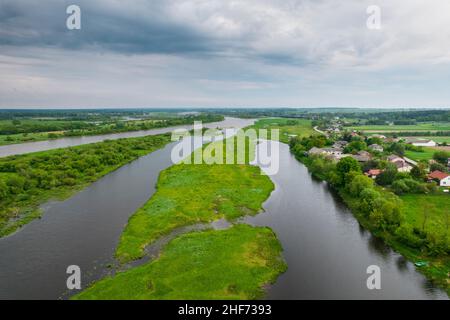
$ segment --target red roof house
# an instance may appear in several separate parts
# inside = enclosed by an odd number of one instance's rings
[[[449,174],[436,170],[428,175],[429,178],[431,179],[435,179],[440,181],[450,176],[449,175]]]

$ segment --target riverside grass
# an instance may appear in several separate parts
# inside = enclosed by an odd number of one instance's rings
[[[120,239],[116,252],[116,257],[122,264],[143,257],[145,247],[161,237],[180,227],[201,223],[206,223],[224,218],[231,221],[243,216],[256,214],[262,209],[261,205],[268,197],[275,187],[270,179],[262,173],[260,168],[249,164],[254,154],[254,142],[247,139],[245,147],[246,153],[245,164],[222,165],[218,164],[177,164],[161,172],[157,184],[157,190],[150,200],[131,217]],[[211,150],[211,144],[195,151],[195,153]],[[230,146],[224,143],[222,156],[226,156]],[[237,143],[233,147],[236,151]],[[205,161],[209,157],[203,157]]]
[[[82,300],[131,299],[135,300],[150,299],[185,299],[189,300],[200,299],[254,299],[261,298],[264,294],[263,284],[273,283],[277,276],[286,270],[286,265],[281,257],[281,247],[273,231],[266,227],[252,227],[248,225],[238,224],[228,229],[219,231],[211,230],[190,233],[179,237],[168,243],[158,259],[143,265],[104,279],[72,298]]]
[[[157,259],[143,265],[101,280],[72,298],[80,300],[145,299],[256,299],[264,295],[263,285],[274,282],[278,276],[286,270],[286,265],[281,255],[282,249],[275,235],[269,227],[254,227],[243,224],[235,224],[226,230],[210,230],[191,233],[177,237],[166,245]],[[144,247],[178,227],[225,218],[232,221],[241,216],[257,213],[274,188],[273,183],[266,175],[262,175],[259,167],[249,165],[254,149],[254,141],[247,141],[245,163],[241,165],[199,164],[177,164],[161,172],[157,187],[157,191],[149,201],[131,217],[128,224],[121,237],[115,256],[122,262],[127,262],[144,256]],[[211,144],[193,152],[196,153],[211,149]],[[231,150],[225,145],[223,149],[223,157]]]

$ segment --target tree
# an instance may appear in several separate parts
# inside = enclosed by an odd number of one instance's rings
[[[338,184],[340,185],[344,185],[345,183],[345,179],[346,175],[352,171],[357,172],[361,172],[361,169],[359,164],[358,161],[351,157],[345,157],[338,162],[336,166],[336,171],[338,178]]]
[[[359,197],[361,193],[364,189],[373,187],[373,180],[370,178],[366,176],[361,174],[357,174],[352,180],[350,183],[349,188],[348,188],[351,195],[355,197]]]
[[[390,148],[390,151],[400,156],[404,156],[406,148],[404,144],[402,143],[393,143]]]
[[[367,144],[365,142],[361,141],[357,140],[359,141],[353,141],[348,144],[344,149],[344,152],[347,153],[355,153],[359,151],[364,150],[367,148]]]
[[[442,164],[446,165],[448,162],[449,157],[450,159],[450,153],[443,151],[438,151],[434,153],[433,158],[433,159]]]
[[[367,145],[378,144],[378,145],[382,145],[383,141],[381,138],[377,137],[371,137],[367,139]]]
[[[412,177],[418,180],[422,180],[423,181],[426,177],[426,170],[425,166],[421,163],[418,163],[418,165],[413,167],[410,173]]]
[[[377,176],[376,180],[377,184],[384,186],[391,185],[393,182],[398,172],[397,168],[394,164],[390,163],[386,165],[386,169]]]
[[[446,167],[442,164],[437,162],[434,163],[430,165],[430,170],[431,172],[435,171],[439,171],[444,172],[446,171]]]

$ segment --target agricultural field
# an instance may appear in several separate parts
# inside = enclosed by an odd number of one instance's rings
[[[432,159],[434,154],[437,150],[433,148],[426,147],[422,147],[423,151],[421,152],[416,151],[408,150],[405,151],[405,156],[415,161],[428,161]]]
[[[441,144],[445,142],[445,143],[450,144],[450,136],[419,136],[417,137],[411,137],[409,138],[414,138],[426,140],[432,140],[436,142],[437,143]]]
[[[348,129],[367,132],[368,133],[376,133],[399,132],[405,132],[409,131],[413,132],[420,131],[450,131],[450,123],[445,123],[434,122],[430,123],[422,123],[414,125],[370,125],[354,126],[348,127]]]
[[[450,221],[450,195],[442,193],[440,194],[419,195],[417,194],[405,195],[401,196],[404,206],[405,217],[408,224],[419,230],[425,229],[426,230],[433,234],[436,233],[447,234],[447,240],[450,241],[450,235],[449,231]]]
[[[280,129],[280,141],[285,143],[289,142],[290,137],[294,136],[303,137],[307,137],[315,133],[310,120],[302,119],[271,118],[266,119],[261,119],[256,122],[253,128],[258,129]]]

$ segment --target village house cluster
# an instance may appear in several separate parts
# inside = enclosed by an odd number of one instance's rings
[[[384,160],[395,165],[399,173],[410,173],[413,168],[418,165],[418,162],[404,156],[400,156],[393,153],[389,154],[383,153],[385,150],[381,144],[374,143],[367,146],[366,150],[361,150],[353,153],[345,152],[346,147],[350,142],[343,140],[338,140],[330,147],[325,147],[321,148],[315,147],[311,148],[307,153],[309,155],[318,155],[323,156],[333,161],[338,161],[346,157],[352,157],[363,165],[375,159],[380,160]],[[402,142],[415,147],[436,147],[438,144],[434,141],[429,139],[407,138],[394,138],[379,134],[372,134],[370,138],[379,138],[384,144],[388,144]],[[427,178],[429,182],[435,181],[441,187],[450,188],[450,175],[446,172],[435,170],[431,172],[428,170]],[[334,134],[342,132],[335,120],[332,125],[324,131],[328,139]],[[374,179],[384,171],[381,169],[368,169],[365,173],[365,175]],[[364,140],[368,138],[359,132],[353,131],[350,134],[351,138],[357,138]],[[450,158],[448,158],[447,166],[447,170],[450,171]],[[431,159],[428,163],[429,166],[437,162]]]

